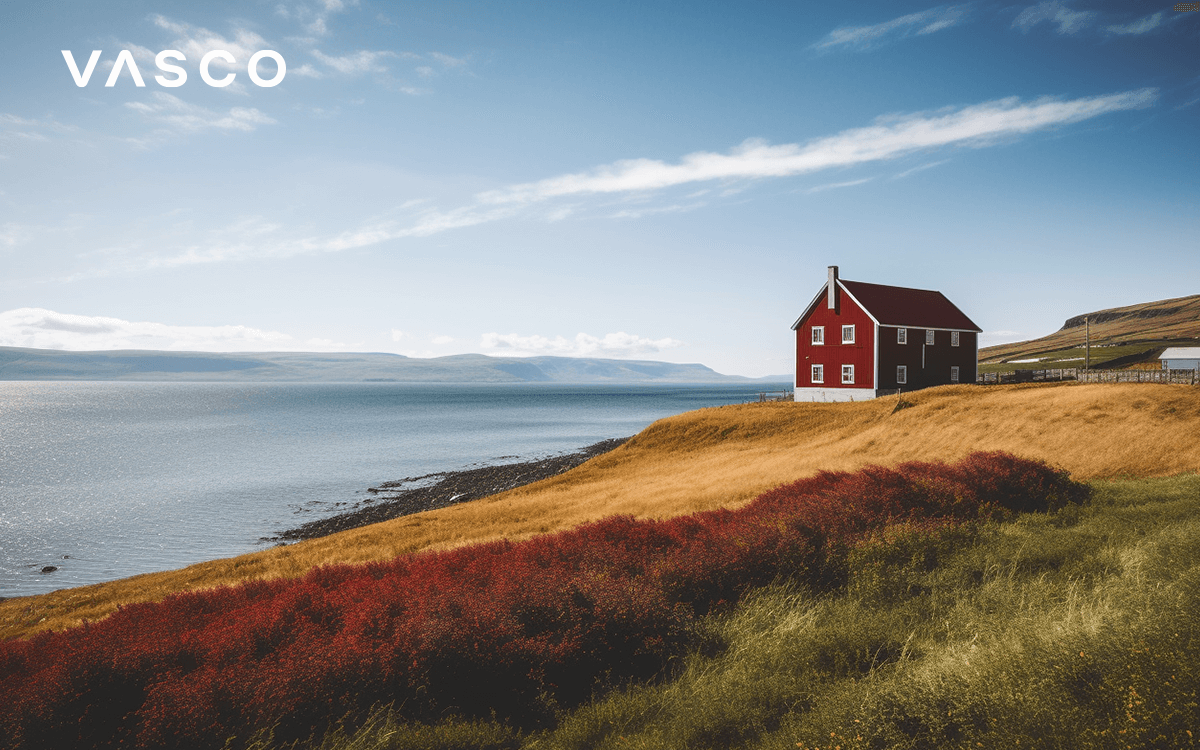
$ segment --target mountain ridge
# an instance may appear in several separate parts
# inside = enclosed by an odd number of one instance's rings
[[[790,376],[757,378],[721,374],[699,363],[677,364],[657,361],[546,356],[528,357],[497,357],[480,354],[460,354],[426,359],[388,353],[247,352],[241,353],[183,352],[152,350],[117,350],[67,351],[0,346],[0,380],[74,380],[220,382],[307,382],[568,383],[746,383],[790,380]]]

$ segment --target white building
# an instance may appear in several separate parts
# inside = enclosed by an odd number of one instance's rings
[[[1173,369],[1200,369],[1200,347],[1171,347],[1164,350],[1159,358],[1162,364],[1162,369],[1166,370]]]

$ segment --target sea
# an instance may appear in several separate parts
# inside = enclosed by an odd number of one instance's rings
[[[756,400],[760,392],[785,388],[788,384],[643,385],[320,383],[193,383],[0,381],[0,597],[32,595],[252,552],[276,544],[268,539],[284,530],[346,510],[367,497],[366,490],[387,481],[485,465],[537,459],[580,449],[602,440],[633,435],[657,419],[698,408]]]

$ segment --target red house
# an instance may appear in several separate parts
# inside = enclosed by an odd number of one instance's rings
[[[909,390],[954,383],[975,383],[977,370],[979,328],[940,292],[875,284],[839,279],[837,266],[828,267],[828,281],[791,328],[796,331],[795,401],[833,401],[866,400],[898,389]]]

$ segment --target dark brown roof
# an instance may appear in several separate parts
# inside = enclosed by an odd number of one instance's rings
[[[920,328],[939,328],[981,332],[980,328],[943,295],[937,291],[907,288],[852,281],[842,279],[839,283],[882,325],[911,327]]]

